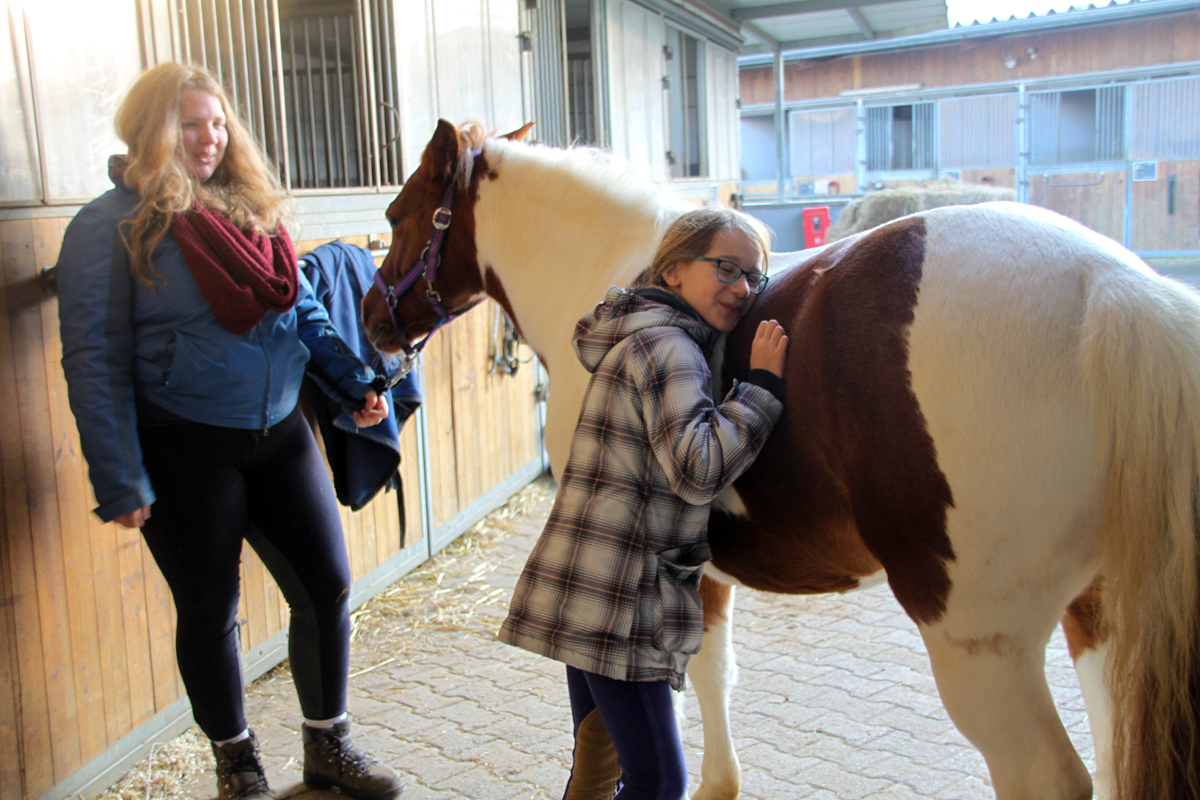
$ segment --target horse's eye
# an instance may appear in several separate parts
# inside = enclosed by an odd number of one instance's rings
[[[400,220],[390,215],[386,215],[386,219],[390,227],[395,228]]]

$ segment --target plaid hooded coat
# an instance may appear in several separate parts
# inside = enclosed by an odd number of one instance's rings
[[[687,661],[699,649],[704,628],[699,586],[702,564],[711,557],[706,538],[710,502],[752,463],[782,411],[782,404],[769,390],[750,383],[737,384],[721,404],[715,406],[707,357],[721,334],[697,316],[653,299],[655,290],[626,292],[614,287],[596,309],[578,323],[572,344],[591,376],[551,515],[525,567],[498,637],[503,641],[610,678],[633,681],[668,680],[673,688],[682,689]]]

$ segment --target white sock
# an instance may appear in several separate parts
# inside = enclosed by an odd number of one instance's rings
[[[329,729],[348,718],[348,713],[344,712],[335,717],[325,720],[314,720],[304,719],[304,724],[310,728],[325,729]]]
[[[250,734],[249,730],[245,729],[239,734],[232,738],[221,741],[213,741],[213,744],[219,747],[229,744],[235,743],[249,738]]]

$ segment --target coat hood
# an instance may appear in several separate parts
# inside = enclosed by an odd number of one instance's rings
[[[614,286],[610,288],[603,302],[577,323],[572,343],[578,357],[589,373],[594,372],[610,351],[623,340],[636,332],[649,328],[668,326],[684,329],[698,344],[707,357],[721,334],[706,322],[680,298],[662,289],[655,287],[626,291]]]

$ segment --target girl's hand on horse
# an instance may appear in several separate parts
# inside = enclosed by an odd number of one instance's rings
[[[150,506],[146,506],[118,516],[114,521],[126,528],[141,528],[145,522],[151,515],[150,510]]]
[[[774,319],[760,321],[752,345],[750,359],[750,369],[766,369],[782,379],[785,360],[789,339],[783,327]]]
[[[385,396],[379,395],[374,390],[369,390],[363,400],[363,406],[361,410],[354,413],[353,417],[356,425],[360,428],[374,426],[386,418],[389,413],[389,407]]]

